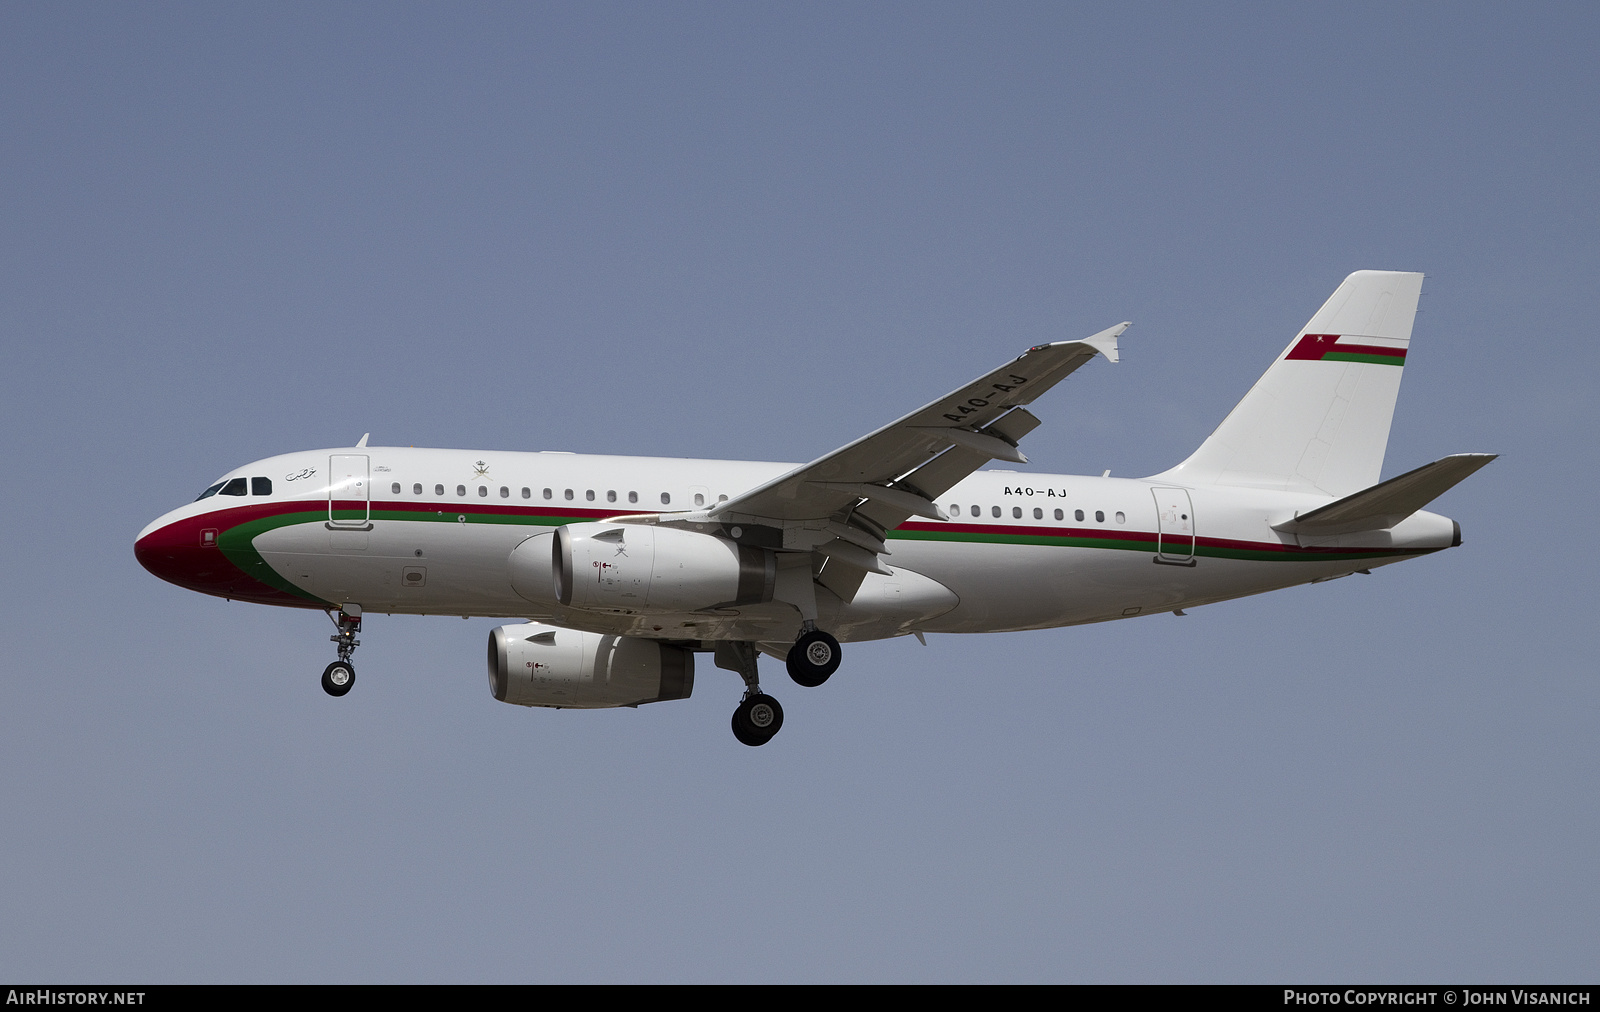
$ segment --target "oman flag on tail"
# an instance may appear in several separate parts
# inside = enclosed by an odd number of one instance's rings
[[[1404,366],[1407,348],[1403,342],[1390,346],[1369,343],[1374,339],[1333,334],[1308,334],[1302,336],[1285,356],[1285,360],[1301,360],[1339,362],[1357,362],[1382,365]]]

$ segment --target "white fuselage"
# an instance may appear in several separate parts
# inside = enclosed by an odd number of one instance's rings
[[[366,612],[534,618],[573,628],[670,640],[792,640],[800,614],[781,602],[678,614],[581,611],[523,597],[513,588],[506,560],[519,543],[561,525],[627,515],[701,511],[793,469],[784,463],[381,447],[307,451],[267,458],[224,475],[221,491],[169,512],[141,532],[136,552],[148,568],[172,582],[221,596],[292,606],[326,608],[356,605]],[[949,521],[913,519],[888,534],[887,575],[869,574],[849,603],[819,589],[819,623],[843,641],[927,632],[987,632],[1064,626],[1163,612],[1334,577],[1449,547],[1457,537],[1451,520],[1421,511],[1390,530],[1312,539],[1274,531],[1271,526],[1332,501],[1326,496],[1225,486],[1178,487],[1169,481],[979,471],[939,496]]]

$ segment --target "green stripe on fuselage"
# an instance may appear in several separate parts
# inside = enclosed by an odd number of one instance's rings
[[[219,546],[225,557],[244,573],[266,585],[305,600],[332,606],[285,579],[267,563],[253,543],[256,537],[276,529],[301,524],[323,524],[329,519],[326,509],[274,515],[242,523],[220,533]],[[1158,545],[1152,541],[1072,535],[1013,534],[1001,532],[951,532],[917,529],[890,530],[888,539],[979,544],[1002,544],[1155,553]],[[458,509],[434,511],[396,510],[373,510],[370,515],[372,521],[430,523],[469,523],[537,527],[553,527],[596,520],[591,516],[560,516],[465,512]],[[1294,562],[1364,560],[1407,555],[1427,554],[1437,549],[1376,550],[1359,552],[1320,552],[1300,550],[1264,550],[1201,545],[1194,549],[1195,556],[1262,562]],[[364,511],[342,510],[334,512],[335,521],[361,522]]]
[[[1157,548],[1156,542],[1079,536],[1019,535],[995,533],[942,532],[919,530],[892,530],[888,535],[889,539],[976,543],[1030,545],[1155,553]],[[1414,549],[1337,552],[1321,552],[1291,548],[1283,550],[1238,548],[1218,546],[1198,545],[1194,550],[1195,556],[1252,561],[1275,562],[1291,562],[1361,560],[1427,553],[1438,549]]]
[[[324,519],[326,514],[325,510],[312,513],[281,514],[244,522],[221,532],[218,538],[218,547],[226,558],[245,574],[265,585],[303,599],[325,605],[330,604],[291,583],[270,566],[256,549],[253,542],[256,537],[274,529]]]

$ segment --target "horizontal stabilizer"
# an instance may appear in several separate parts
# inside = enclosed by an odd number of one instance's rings
[[[1331,535],[1392,528],[1426,506],[1443,493],[1496,458],[1497,454],[1459,454],[1449,456],[1358,492],[1285,522],[1273,525],[1273,530],[1294,534]]]

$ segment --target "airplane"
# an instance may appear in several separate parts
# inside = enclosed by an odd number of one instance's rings
[[[784,711],[758,680],[758,655],[782,659],[795,683],[819,687],[840,667],[841,643],[894,637],[1039,629],[1172,613],[1205,604],[1359,573],[1462,544],[1459,524],[1422,508],[1496,456],[1459,453],[1379,481],[1423,278],[1421,273],[1361,271],[1348,276],[1207,440],[1176,467],[1139,480],[983,470],[990,463],[1027,464],[1018,443],[1041,422],[1026,406],[1098,355],[1116,363],[1125,322],[1078,341],[1047,343],[865,436],[807,464],[368,446],[322,449],[270,457],[227,472],[191,502],[161,516],[137,535],[135,557],[152,574],[179,586],[232,600],[326,611],[333,623],[337,657],[323,672],[322,687],[333,697],[350,692],[363,616],[370,613],[481,616],[523,620],[492,629],[486,653],[493,698],[525,706],[605,709],[690,697],[697,653],[742,677],[746,690],[730,721],[739,743],[763,746],[781,729]]]

